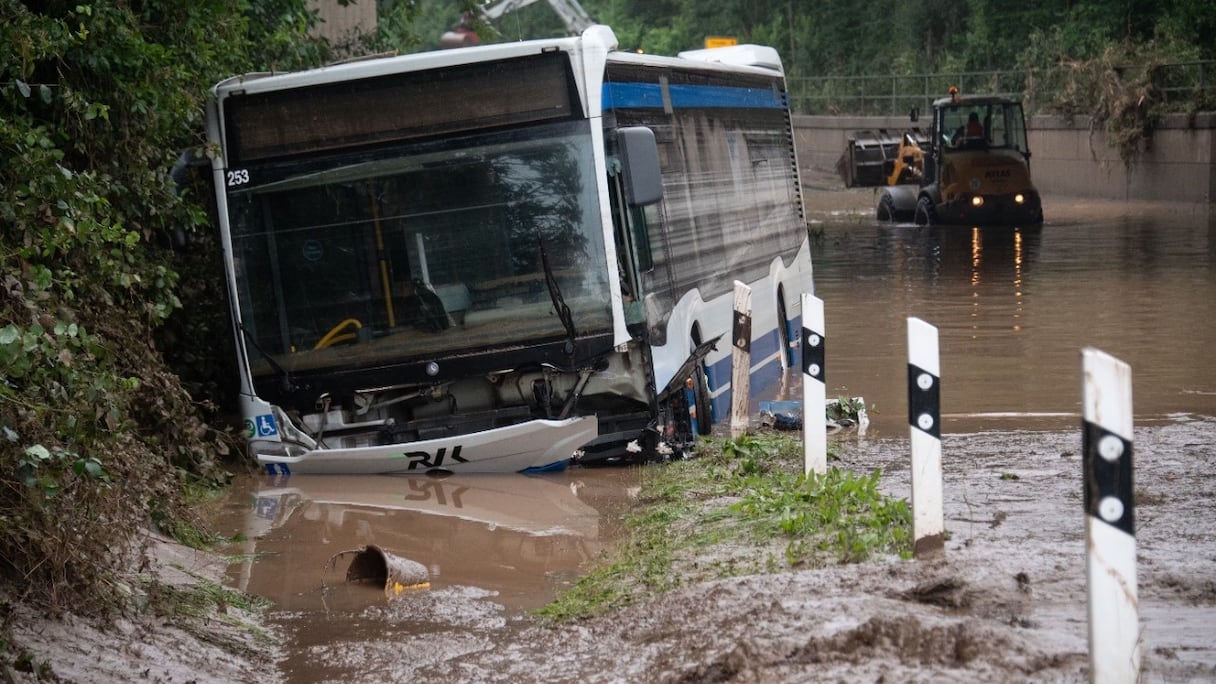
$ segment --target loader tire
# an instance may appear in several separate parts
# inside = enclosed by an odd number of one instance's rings
[[[895,208],[893,198],[888,194],[884,194],[881,198],[877,207],[876,214],[877,220],[882,221],[895,221]]]
[[[917,202],[914,219],[916,224],[922,226],[931,225],[936,222],[934,206],[931,198],[926,195],[920,197]]]

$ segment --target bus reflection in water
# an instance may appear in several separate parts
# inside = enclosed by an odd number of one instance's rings
[[[582,481],[566,481],[562,475],[530,476],[515,474],[459,474],[444,478],[377,476],[296,476],[266,479],[257,490],[243,530],[245,543],[232,570],[237,589],[272,599],[280,611],[310,611],[346,603],[355,608],[383,599],[383,586],[347,586],[344,577],[354,555],[349,553],[373,544],[391,555],[426,566],[432,591],[454,586],[472,586],[497,592],[504,603],[521,608],[535,608],[551,599],[559,586],[578,577],[583,567],[610,542],[601,528],[600,498],[615,506],[626,499],[625,485],[608,478],[595,478],[585,484],[595,491],[581,492]]]

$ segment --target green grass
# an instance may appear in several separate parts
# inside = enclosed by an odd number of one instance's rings
[[[205,626],[208,622],[219,621],[248,634],[261,643],[267,644],[275,642],[273,637],[253,620],[247,618],[265,613],[272,604],[269,600],[227,588],[214,581],[191,572],[185,567],[177,567],[195,580],[189,585],[177,586],[156,582],[145,583],[144,589],[148,595],[152,612],[173,620],[177,626],[193,633],[205,640],[222,645],[223,640],[231,641],[231,647],[238,650],[242,646],[233,638],[220,636],[215,630],[208,630]]]
[[[699,443],[695,459],[643,469],[641,495],[625,520],[626,535],[587,575],[537,614],[543,618],[558,621],[597,615],[684,586],[714,579],[862,561],[880,555],[911,556],[911,516],[907,501],[888,498],[878,491],[879,472],[858,475],[834,467],[822,476],[803,476],[802,442],[797,435],[767,433],[745,435],[735,440],[710,439]]]

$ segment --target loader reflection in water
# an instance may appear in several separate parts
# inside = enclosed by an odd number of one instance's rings
[[[577,579],[582,565],[596,554],[610,538],[597,505],[610,508],[626,501],[633,474],[632,469],[545,476],[505,475],[454,475],[446,478],[377,476],[298,476],[261,479],[245,525],[246,542],[242,562],[235,568],[237,589],[273,600],[277,611],[358,610],[383,601],[385,587],[343,582],[354,553],[330,562],[342,552],[369,546],[423,564],[429,573],[430,590],[467,585],[491,592],[508,610],[527,610],[547,603],[562,586]]]

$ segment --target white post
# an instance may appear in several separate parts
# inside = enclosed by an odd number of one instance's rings
[[[805,474],[815,473],[822,475],[827,469],[825,356],[825,327],[824,302],[813,295],[803,293],[801,302],[803,322],[800,344],[803,376],[803,423]]]
[[[751,288],[740,281],[734,281],[734,310],[732,336],[732,406],[730,426],[732,438],[737,438],[746,432],[749,426],[751,322]]]
[[[940,373],[938,335],[937,328],[916,317],[909,317],[907,334],[908,344],[908,400],[912,458],[912,494],[914,555],[919,558],[939,555],[944,552],[944,538],[940,417]]]
[[[1140,670],[1139,627],[1136,552],[1134,532],[1132,380],[1129,365],[1097,349],[1082,349],[1083,382],[1084,503],[1086,512],[1090,682],[1132,684],[1138,681]]]

